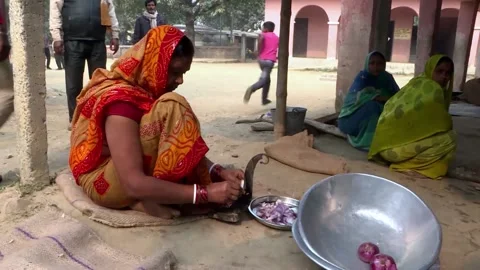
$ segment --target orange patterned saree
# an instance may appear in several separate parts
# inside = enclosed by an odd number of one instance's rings
[[[132,103],[144,113],[139,125],[139,135],[143,151],[144,169],[146,174],[163,180],[181,183],[196,183],[204,185],[211,183],[207,167],[203,159],[208,149],[200,133],[200,125],[189,104],[183,97],[175,93],[166,93],[168,67],[175,47],[184,35],[181,31],[170,26],[160,26],[152,30],[112,65],[111,70],[97,69],[88,85],[83,89],[77,99],[77,105],[72,122],[71,147],[69,162],[74,178],[92,200],[103,206],[113,208],[122,208],[130,205],[136,201],[127,197],[120,183],[110,156],[102,155],[102,147],[108,146],[105,137],[105,107],[119,101]]]

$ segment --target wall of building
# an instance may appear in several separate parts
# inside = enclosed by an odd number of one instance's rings
[[[338,22],[341,12],[341,0],[292,0],[292,10],[290,38],[290,55],[292,55],[294,22],[297,15],[304,16],[302,8],[309,6],[317,6],[324,10],[329,22]],[[406,29],[413,26],[413,16],[419,15],[419,0],[392,0],[392,18],[395,22],[395,28],[400,29]],[[308,46],[307,57],[326,57],[326,50],[323,49],[324,44],[328,44],[328,25],[322,20],[318,19],[315,21],[316,25],[322,24],[320,30],[309,28],[309,42]],[[394,40],[392,52],[392,61],[397,62],[409,62],[410,58],[411,49],[410,51],[411,38],[407,39],[408,34],[405,30],[397,31],[397,40]],[[280,30],[280,16],[281,0],[266,0],[265,20],[273,21],[277,25],[276,32],[278,34]],[[469,61],[469,65],[475,65],[477,50],[479,45],[478,40],[480,36],[480,16],[478,16],[476,21]],[[442,16],[452,16],[452,14],[459,10],[461,0],[443,0],[442,9],[448,11],[442,12]],[[320,14],[313,9],[308,8],[309,15]],[[319,35],[324,39],[318,40]]]
[[[317,6],[306,6],[300,10],[297,14],[295,18],[291,18],[294,20],[298,18],[308,18],[308,29],[307,52],[307,57],[318,58],[326,58],[327,54],[328,38],[328,17],[325,11],[321,8]]]
[[[401,6],[403,7],[397,7],[392,9],[391,14],[391,21],[394,21],[394,33],[392,54],[391,61],[394,62],[409,62],[411,53],[411,45],[414,17],[419,15],[411,8]]]

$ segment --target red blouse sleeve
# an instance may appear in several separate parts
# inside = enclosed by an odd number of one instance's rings
[[[143,115],[143,111],[139,109],[132,104],[128,102],[121,101],[117,101],[109,105],[106,109],[106,115],[109,116],[113,115],[122,116],[133,120],[137,122],[139,124]]]

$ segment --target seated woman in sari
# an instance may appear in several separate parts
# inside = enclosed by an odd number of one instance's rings
[[[205,158],[208,148],[200,133],[200,125],[188,102],[181,95],[172,92],[183,83],[183,76],[190,68],[194,52],[194,47],[191,41],[179,30],[170,26],[159,26],[151,31],[112,65],[111,70],[97,69],[88,85],[83,89],[77,100],[78,104],[74,116],[69,163],[75,180],[95,203],[105,207],[117,209],[129,208],[164,218],[169,218],[179,215],[179,211],[165,205],[181,205],[206,204],[229,205],[238,199],[242,192],[241,183],[245,174],[240,170],[225,170]]]
[[[380,117],[374,138],[368,156],[372,160],[389,163],[392,170],[416,174],[436,179],[446,175],[449,163],[453,157],[456,147],[455,133],[452,129],[452,119],[448,111],[452,94],[452,82],[454,67],[452,60],[445,55],[434,55],[428,61],[423,74],[413,79],[385,104],[384,111]]]
[[[380,52],[372,52],[367,57],[365,63],[364,70],[358,74],[349,90],[340,113],[338,121],[338,126],[341,131],[346,134],[349,142],[354,147],[363,150],[368,151],[372,140],[379,117],[383,110],[384,103],[400,89],[391,74],[385,71],[386,65],[385,57]]]

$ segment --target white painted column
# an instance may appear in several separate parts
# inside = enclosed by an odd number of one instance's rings
[[[457,26],[453,59],[455,65],[454,84],[454,91],[462,91],[466,78],[467,73],[468,63],[469,56],[475,22],[479,5],[478,1],[473,2],[461,1],[460,8]]]
[[[328,40],[327,55],[327,59],[336,59],[337,57],[337,48],[338,30],[339,22],[328,22],[329,29],[328,32]]]

